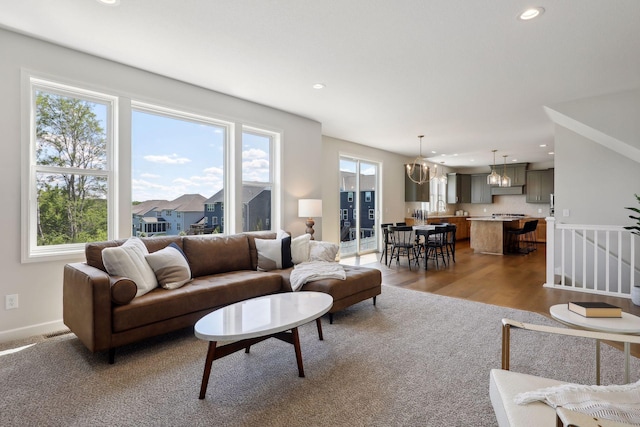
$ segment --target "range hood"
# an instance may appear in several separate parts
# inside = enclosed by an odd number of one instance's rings
[[[524,194],[524,187],[523,185],[519,185],[513,186],[513,185],[509,187],[492,187],[491,190],[491,195],[520,195]]]

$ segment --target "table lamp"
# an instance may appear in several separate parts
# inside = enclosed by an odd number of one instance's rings
[[[307,218],[306,225],[306,233],[311,235],[311,240],[314,240],[313,234],[315,233],[313,227],[315,223],[312,217],[322,217],[322,199],[300,199],[298,202],[298,216]]]

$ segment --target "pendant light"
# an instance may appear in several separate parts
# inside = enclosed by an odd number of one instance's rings
[[[434,172],[434,176],[430,179],[435,180],[436,180],[440,183],[442,183],[446,184],[448,180],[447,175],[444,174],[444,169],[442,168],[441,167],[440,174],[438,174],[438,165],[433,166],[435,170]],[[445,161],[442,161],[441,164],[444,165]]]
[[[507,155],[503,155],[504,159],[504,167],[503,174],[500,178],[499,186],[502,187],[510,187],[511,185],[511,178],[507,176],[506,171],[506,161]]]
[[[419,138],[420,148],[419,156],[414,159],[413,163],[406,165],[407,171],[407,175],[411,181],[417,184],[421,185],[429,180],[429,170],[426,158],[422,157],[422,139],[425,135],[419,135],[418,138]]]
[[[493,154],[493,165],[492,169],[491,174],[487,176],[487,184],[490,185],[499,185],[501,177],[496,171],[495,166],[495,154],[497,150],[493,149],[495,150],[492,150]]]

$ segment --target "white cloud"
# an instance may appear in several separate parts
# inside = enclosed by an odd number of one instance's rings
[[[153,163],[168,164],[185,164],[191,162],[191,160],[187,158],[183,157],[179,157],[174,153],[169,155],[150,155],[144,156],[144,159],[148,161]]]
[[[154,174],[150,173],[143,173],[139,175],[141,176],[139,177],[143,178],[154,179],[161,178],[161,175]]]
[[[267,153],[263,150],[258,149],[254,148],[251,148],[247,150],[243,150],[242,155],[243,161],[245,160],[258,159],[268,159],[268,153]]]

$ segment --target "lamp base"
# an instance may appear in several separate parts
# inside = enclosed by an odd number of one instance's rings
[[[306,229],[306,233],[311,235],[310,240],[315,240],[313,235],[315,231],[313,228],[313,227],[315,223],[313,219],[312,218],[308,218],[305,224],[306,224],[307,228]]]

